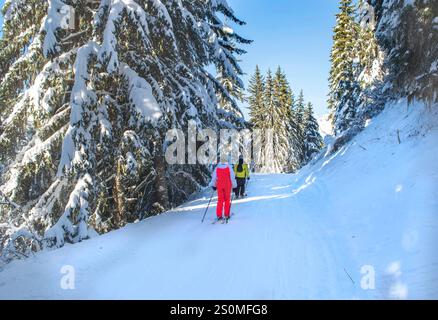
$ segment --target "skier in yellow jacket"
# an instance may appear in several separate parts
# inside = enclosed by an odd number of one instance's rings
[[[237,188],[235,188],[235,192],[236,198],[243,197],[246,195],[245,192],[246,181],[250,179],[250,173],[249,169],[248,164],[244,163],[244,161],[243,156],[240,156],[238,164],[234,166],[234,171],[237,183]]]

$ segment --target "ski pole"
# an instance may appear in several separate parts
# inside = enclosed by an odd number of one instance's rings
[[[246,178],[245,187],[245,196],[247,196],[248,190],[249,180],[250,179]]]
[[[202,221],[203,224],[205,219],[205,218],[210,206],[212,199],[214,195],[214,191],[213,191],[211,196],[207,207],[204,214]]]
[[[229,210],[230,214],[230,218],[232,216],[232,212],[231,211],[234,197],[232,196],[231,195],[230,208],[230,212]]]

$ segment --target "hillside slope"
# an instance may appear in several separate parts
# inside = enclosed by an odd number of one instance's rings
[[[227,225],[212,225],[214,205],[210,209],[206,223],[201,224],[201,218],[208,202],[209,191],[174,211],[76,245],[69,245],[55,251],[43,252],[25,261],[16,261],[5,266],[0,273],[0,298],[113,299],[308,299],[438,298],[438,253],[435,247],[438,235],[438,113],[418,104],[407,107],[404,101],[389,107],[349,144],[332,156],[324,157],[295,175],[257,175],[250,181],[248,198],[233,202],[234,219]],[[75,290],[63,290],[61,284],[65,265],[75,268]],[[375,271],[375,290],[365,290],[361,288],[363,266]]]

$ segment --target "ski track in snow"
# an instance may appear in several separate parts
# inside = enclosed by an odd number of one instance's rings
[[[212,192],[206,191],[197,198],[170,212],[90,240],[53,251],[42,252],[25,261],[14,261],[0,270],[0,299],[51,299],[323,299],[357,299],[438,298],[438,254],[436,250],[438,223],[438,144],[437,111],[428,112],[427,123],[422,105],[415,105],[405,114],[397,105],[388,108],[349,144],[332,156],[318,161],[295,175],[257,175],[250,181],[248,198],[234,201],[232,210],[235,214],[228,225],[211,225],[215,215],[215,201],[213,201],[204,224],[200,222]],[[371,265],[376,271],[376,289],[367,291],[361,288],[361,267]],[[61,267],[69,265],[75,268],[75,290],[62,290],[60,283],[62,278]],[[397,143],[396,130],[401,132],[402,144]]]

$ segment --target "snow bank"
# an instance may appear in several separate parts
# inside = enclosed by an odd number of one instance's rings
[[[387,106],[383,113],[371,121],[364,131],[330,158],[323,159],[313,166],[305,168],[295,179],[297,197],[301,198],[306,210],[317,212],[319,222],[326,230],[328,239],[342,245],[352,260],[346,263],[348,270],[359,270],[365,266],[372,265],[376,273],[376,290],[370,292],[370,298],[396,299],[401,298],[438,298],[438,287],[435,282],[438,275],[438,253],[434,245],[438,242],[438,115],[436,107],[429,108],[420,103],[409,105],[402,100],[394,104]],[[320,197],[325,203],[319,203],[312,200],[316,196]]]

